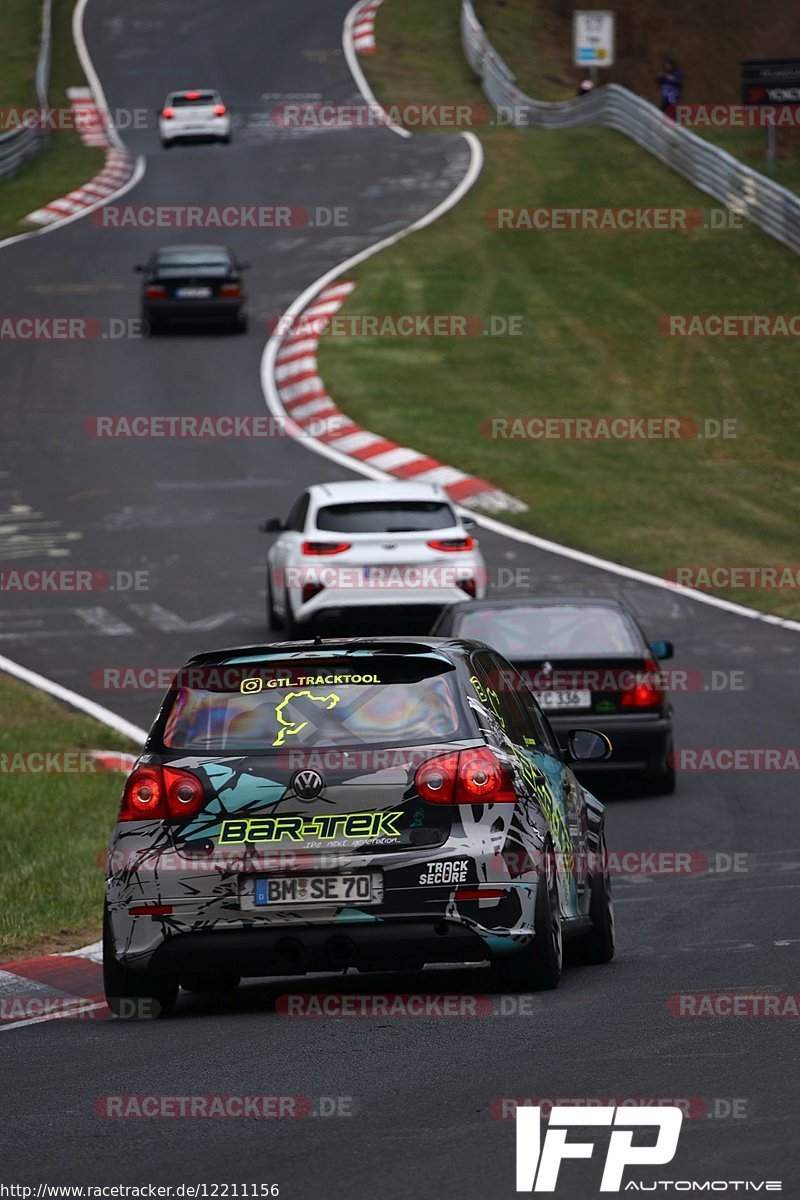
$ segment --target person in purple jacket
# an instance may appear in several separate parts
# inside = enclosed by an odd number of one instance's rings
[[[676,106],[680,100],[683,84],[683,73],[672,60],[668,60],[664,62],[662,73],[658,76],[656,81],[660,88],[660,109],[667,116],[674,120]]]

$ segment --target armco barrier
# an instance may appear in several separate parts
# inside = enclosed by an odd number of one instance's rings
[[[493,48],[475,14],[472,0],[462,0],[461,24],[464,53],[492,106],[504,110],[510,124],[545,129],[564,129],[597,124],[623,133],[701,190],[722,202],[726,207],[795,251],[800,253],[800,196],[753,170],[717,146],[669,120],[654,105],[618,84],[605,84],[586,95],[562,102],[544,102],[533,99],[517,88],[515,76]]]
[[[47,141],[47,134],[44,129],[37,128],[39,122],[33,120],[0,136],[0,178],[10,176]],[[48,102],[47,95],[50,71],[51,49],[51,0],[42,0],[42,27],[40,47],[35,76],[36,103],[39,111],[46,110]]]

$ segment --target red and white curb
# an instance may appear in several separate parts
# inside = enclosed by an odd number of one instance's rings
[[[52,955],[0,964],[0,1031],[60,1019],[107,1019],[111,1015],[105,1003],[102,976],[102,943],[97,942],[76,952]]]
[[[325,287],[292,322],[295,331],[283,336],[275,358],[274,379],[277,393],[286,414],[309,437],[354,460],[395,478],[442,485],[456,503],[489,512],[526,511],[522,502],[499,490],[492,484],[363,428],[343,413],[327,392],[318,372],[317,353],[319,339],[324,333],[329,320],[355,288],[354,282],[341,282]]]
[[[356,52],[360,54],[371,54],[375,52],[376,46],[374,27],[376,10],[383,0],[365,0],[364,4],[360,7],[356,15],[353,32],[353,40]]]
[[[28,222],[40,225],[46,225],[88,209],[115,192],[130,178],[134,170],[134,160],[126,150],[113,144],[103,114],[97,106],[90,87],[67,88],[67,95],[76,118],[75,123],[84,145],[105,148],[106,158],[104,169],[89,182],[61,198],[54,200],[31,213],[25,218]]]

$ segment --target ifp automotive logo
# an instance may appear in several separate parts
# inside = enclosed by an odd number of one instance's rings
[[[661,1166],[672,1162],[676,1154],[684,1114],[681,1107],[669,1105],[646,1109],[612,1105],[587,1108],[554,1104],[550,1110],[547,1132],[542,1143],[541,1126],[542,1109],[538,1107],[518,1107],[516,1113],[516,1192],[555,1192],[561,1165],[565,1159],[590,1159],[595,1151],[592,1141],[567,1141],[568,1130],[574,1126],[591,1127],[612,1126],[599,1192],[656,1191],[782,1191],[782,1182],[777,1180],[702,1180],[670,1179],[644,1183],[632,1179],[622,1183],[626,1167],[639,1166]],[[633,1145],[635,1131],[653,1126],[658,1130],[655,1142]]]
[[[611,1134],[600,1186],[600,1192],[619,1192],[625,1167],[635,1165],[663,1165],[671,1162],[676,1153],[683,1116],[683,1110],[675,1105],[649,1110],[612,1106],[592,1108],[552,1106],[543,1145],[541,1135],[541,1108],[518,1108],[516,1114],[516,1191],[521,1192],[554,1192],[563,1159],[585,1159],[593,1157],[594,1147],[591,1142],[567,1142],[567,1129],[572,1126],[616,1126]],[[652,1125],[659,1129],[654,1145],[633,1146],[633,1129]]]

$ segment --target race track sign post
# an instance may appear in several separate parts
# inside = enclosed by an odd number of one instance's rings
[[[596,67],[609,67],[614,64],[615,52],[615,14],[609,11],[575,10],[573,14],[573,56],[575,66],[589,67],[591,76],[596,79]]]
[[[800,59],[741,60],[741,88],[743,105],[756,107],[800,104]],[[775,126],[771,124],[767,126],[768,140],[767,168],[771,174],[775,174],[776,156]]]

